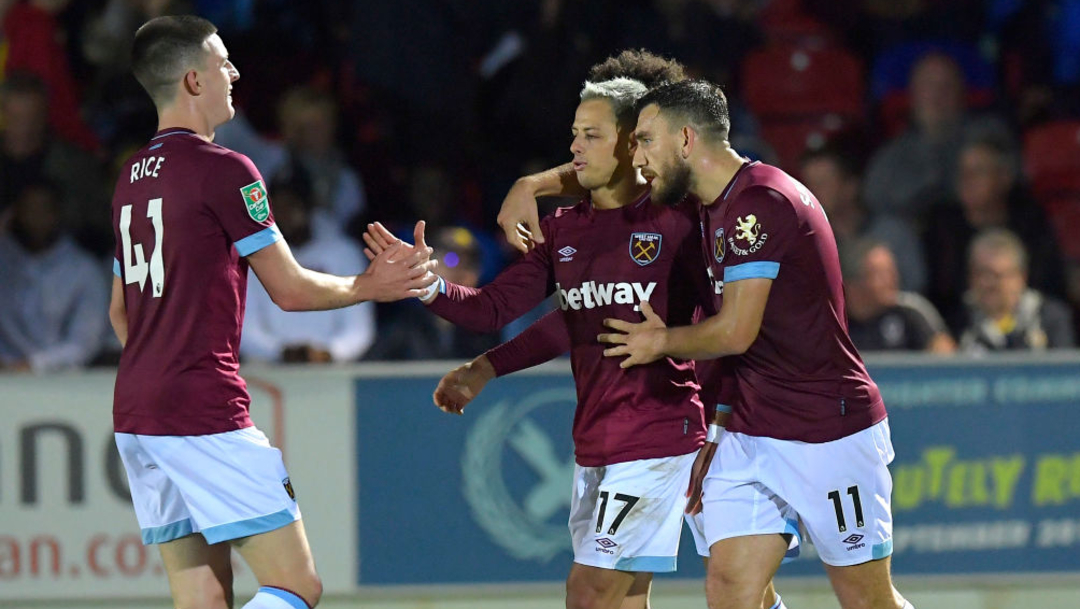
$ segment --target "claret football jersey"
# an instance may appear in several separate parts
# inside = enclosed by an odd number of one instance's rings
[[[844,295],[835,238],[823,209],[806,187],[776,167],[754,162],[744,164],[716,201],[699,209],[704,232],[703,254],[718,292],[732,282],[758,277],[773,280],[758,337],[744,354],[727,358],[736,381],[731,398],[736,403],[729,430],[777,439],[822,442],[838,439],[873,425],[887,416],[880,394],[848,334]]]
[[[603,324],[605,317],[641,322],[639,303],[647,300],[659,316],[672,325],[688,325],[708,286],[699,251],[700,225],[692,206],[685,204],[673,209],[652,204],[646,193],[629,205],[616,209],[594,209],[588,199],[545,218],[540,225],[547,240],[501,273],[492,283],[478,290],[452,285],[430,305],[434,312],[460,325],[487,332],[519,317],[554,292],[570,338],[571,362],[578,400],[573,427],[576,461],[583,466],[599,466],[626,461],[686,454],[700,446],[704,438],[704,417],[693,362],[668,358],[646,365],[620,369],[621,358],[605,357],[597,334],[610,331]]]
[[[112,204],[112,221],[116,243],[114,272],[123,282],[129,336],[120,359],[114,394],[114,425],[117,432],[153,435],[201,435],[235,430],[252,425],[248,412],[250,398],[239,372],[238,351],[244,314],[249,255],[279,240],[264,182],[251,161],[243,155],[204,140],[186,129],[165,129],[128,160],[121,169]]]

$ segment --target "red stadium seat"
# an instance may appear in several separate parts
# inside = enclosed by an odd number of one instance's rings
[[[1075,196],[1080,197],[1080,121],[1073,120],[1049,123],[1029,129],[1024,135],[1024,163],[1027,174],[1037,198],[1044,201],[1062,197]]]
[[[862,119],[864,112],[864,100],[865,82],[861,63],[856,57],[844,50],[835,47],[819,48],[789,45],[774,45],[752,53],[744,61],[742,72],[746,103],[760,119],[807,117],[835,114],[845,118]]]
[[[763,121],[761,127],[761,137],[772,146],[778,157],[778,166],[793,175],[798,172],[800,158],[808,148],[817,148],[824,144],[829,138],[850,124],[837,114],[805,119]]]
[[[835,43],[835,37],[828,27],[813,17],[805,13],[801,0],[771,0],[761,11],[757,21],[770,42],[796,42],[815,43],[821,45],[827,45]]]
[[[1073,261],[1080,262],[1080,192],[1074,197],[1051,200],[1046,203],[1046,208],[1048,212],[1064,257]]]

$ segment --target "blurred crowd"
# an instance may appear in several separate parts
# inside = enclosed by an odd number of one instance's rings
[[[1080,0],[356,0],[0,0],[0,370],[44,371],[115,362],[120,348],[108,331],[107,303],[114,253],[109,206],[117,169],[157,130],[155,110],[128,70],[128,51],[136,28],[151,17],[194,12],[216,23],[242,78],[233,86],[237,117],[217,133],[217,142],[250,156],[267,180],[277,220],[301,265],[333,273],[358,273],[366,263],[358,237],[368,222],[378,220],[407,236],[415,219],[424,219],[448,279],[468,285],[484,284],[512,257],[493,221],[503,196],[518,176],[567,161],[570,123],[587,67],[625,48],[645,48],[683,61],[692,75],[722,83],[732,102],[732,145],[743,155],[778,165],[808,185],[826,209],[840,246],[852,335],[860,351],[895,350],[959,353],[1074,347],[1080,308]],[[281,313],[253,279],[241,352],[249,360],[308,362],[471,357],[508,336],[476,335],[450,326],[411,302],[316,313]]]

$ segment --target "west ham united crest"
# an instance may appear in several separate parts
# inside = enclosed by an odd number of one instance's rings
[[[660,253],[662,239],[662,235],[658,233],[632,233],[629,246],[630,257],[640,266],[645,266],[655,261]]]
[[[714,257],[718,263],[722,263],[725,256],[725,249],[724,228],[723,227],[716,229],[714,235],[714,247],[713,249]]]

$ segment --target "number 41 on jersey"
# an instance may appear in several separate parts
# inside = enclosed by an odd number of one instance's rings
[[[147,216],[152,222],[155,236],[155,245],[148,264],[146,261],[142,244],[132,243],[130,232],[133,205],[122,206],[119,225],[122,241],[124,274],[125,284],[138,284],[141,291],[145,290],[145,284],[148,274],[151,281],[153,297],[160,298],[163,293],[164,272],[163,247],[162,198],[155,198],[148,201]]]

